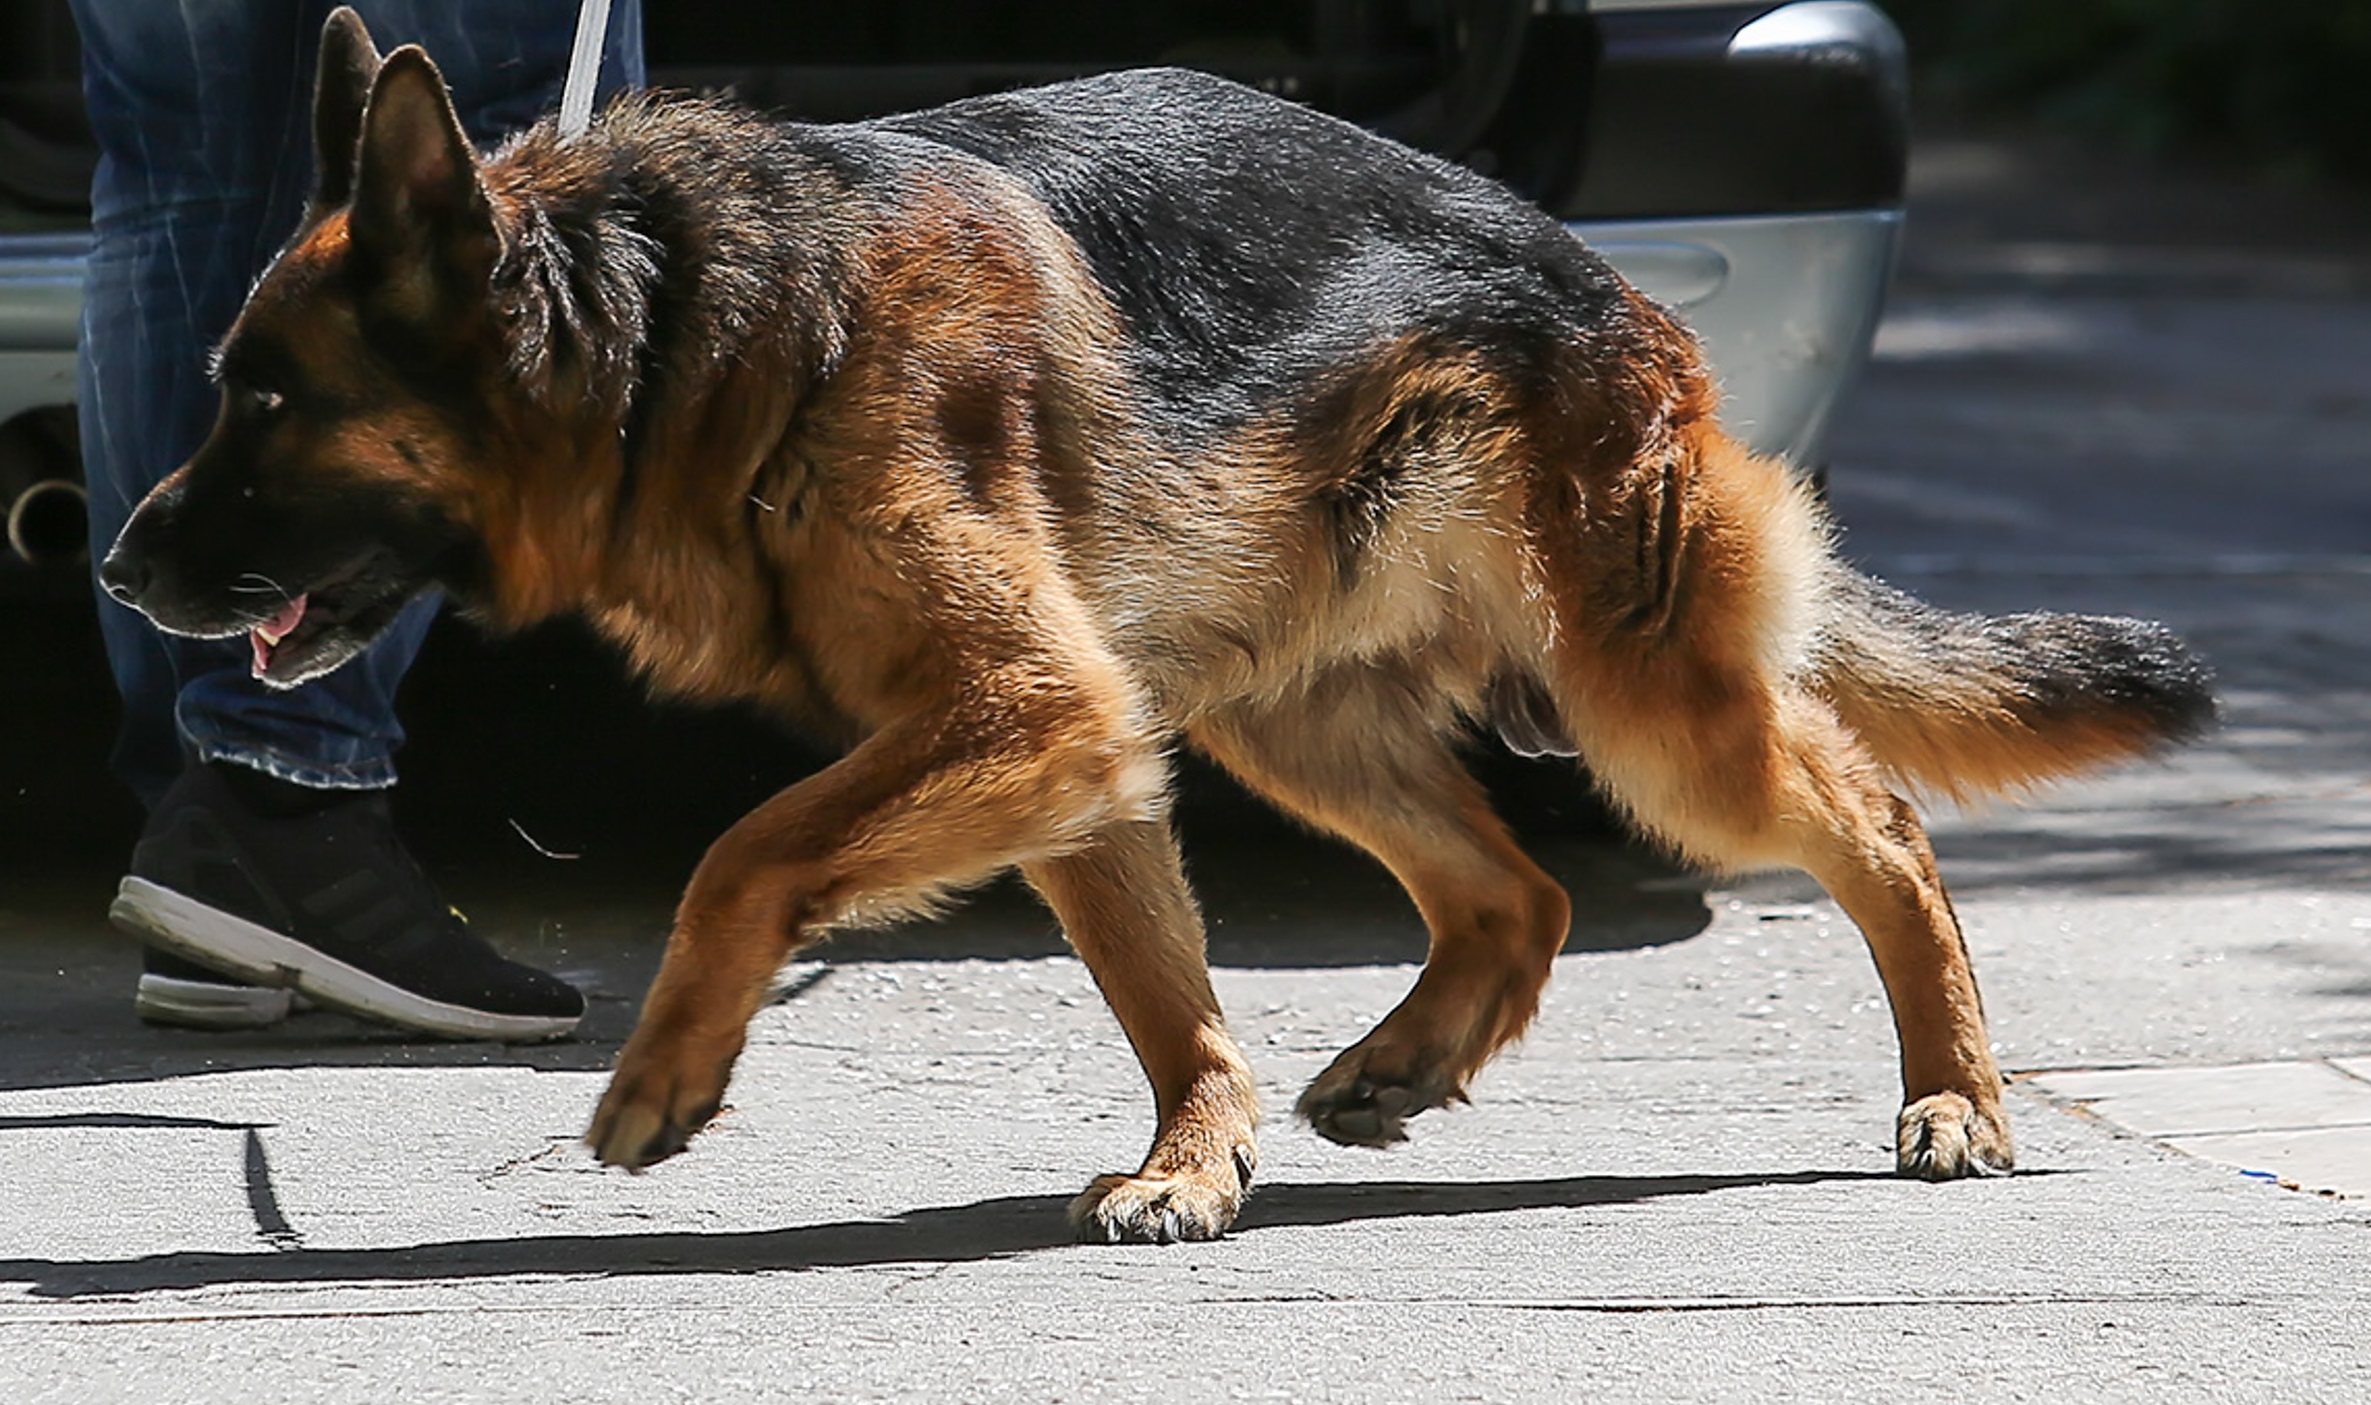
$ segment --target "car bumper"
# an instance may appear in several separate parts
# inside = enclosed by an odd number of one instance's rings
[[[1723,421],[1756,451],[1782,456],[1809,469],[1821,466],[1831,413],[1867,358],[1898,243],[1902,217],[1896,208],[1806,214],[1573,222],[1567,227],[1642,290],[1679,314],[1698,334],[1723,388]]]
[[[0,237],[0,423],[39,406],[71,403],[75,398],[76,360],[87,235],[18,235]]]

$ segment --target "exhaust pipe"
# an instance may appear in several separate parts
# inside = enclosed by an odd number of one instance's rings
[[[32,482],[7,505],[6,537],[9,548],[19,559],[35,567],[71,566],[87,559],[88,506],[85,488],[72,480],[53,478]]]
[[[0,508],[9,552],[25,563],[42,568],[72,567],[88,559],[88,500],[81,479],[76,418],[72,405],[52,405],[33,408],[0,423]]]

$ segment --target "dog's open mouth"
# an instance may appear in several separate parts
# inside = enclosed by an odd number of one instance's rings
[[[287,603],[281,611],[271,619],[254,625],[248,632],[253,651],[252,671],[257,678],[269,676],[275,654],[287,646],[293,651],[301,651],[304,641],[300,634],[305,628],[310,595],[305,592]],[[311,632],[318,636],[318,625]]]
[[[347,572],[288,598],[274,614],[251,624],[247,632],[252,651],[251,672],[260,681],[278,688],[291,688],[332,671],[366,648],[393,621],[411,592],[393,589],[366,568]]]

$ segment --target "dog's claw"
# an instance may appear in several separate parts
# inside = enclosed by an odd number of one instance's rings
[[[604,1096],[584,1140],[602,1163],[638,1173],[687,1149],[693,1135],[710,1122],[722,1106],[721,1095],[686,1101],[681,1079],[668,1078],[662,1091],[652,1090],[652,1081],[627,1073],[631,1061],[623,1060]]]
[[[1313,1127],[1328,1138],[1346,1144],[1379,1145],[1407,1140],[1405,1130],[1395,1123],[1386,1132],[1384,1120],[1377,1109],[1370,1106],[1337,1105],[1333,1107],[1306,1112]]]
[[[1405,1121],[1421,1112],[1461,1097],[1461,1092],[1427,1061],[1418,1061],[1417,1068],[1404,1078],[1381,1075],[1359,1046],[1347,1052],[1309,1086],[1296,1105],[1297,1112],[1321,1136],[1343,1145],[1384,1147],[1408,1140]]]
[[[637,1174],[687,1148],[690,1134],[672,1121],[661,1119],[645,1107],[626,1108],[597,1119],[585,1139],[603,1165],[621,1167]]]

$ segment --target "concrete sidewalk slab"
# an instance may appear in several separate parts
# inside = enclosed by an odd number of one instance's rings
[[[2371,1081],[2354,1072],[2365,1060],[2321,1060],[2220,1066],[2058,1071],[2029,1075],[2023,1083],[2050,1097],[2194,1155],[2329,1195],[2371,1198]]]
[[[2165,1138],[2167,1146],[2242,1170],[2248,1174],[2274,1179],[2284,1187],[2345,1199],[2371,1198],[2371,1126],[2213,1134]]]
[[[2093,1112],[2149,1136],[2165,1138],[2269,1129],[2371,1127],[2371,1082],[2346,1073],[2336,1061],[2289,1061],[2210,1067],[2176,1067],[2057,1071],[2029,1075],[2025,1081],[2052,1097],[2083,1104]]]
[[[158,1171],[125,1214],[118,1183],[38,1189],[25,1211],[49,1232],[0,1258],[0,1351],[21,1400],[348,1399],[354,1382],[404,1380],[406,1399],[514,1399],[503,1381],[579,1399],[758,1398],[793,1389],[832,1400],[907,1400],[962,1381],[964,1399],[1716,1400],[1751,1382],[1771,1398],[1848,1400],[1874,1380],[1894,1399],[1959,1399],[1985,1385],[2097,1399],[2331,1400],[2370,1361],[2346,1330],[2371,1303],[2371,1280],[2317,1203],[2223,1178],[2022,1102],[2030,1176],[1936,1188],[1891,1180],[1865,1133],[1891,1103],[1882,1079],[1811,1065],[1710,1068],[1668,1063],[1564,1070],[1555,1081],[1586,1114],[1504,1089],[1403,1156],[1357,1156],[1280,1129],[1270,1140],[1271,1178],[1229,1242],[1174,1251],[1067,1246],[1059,1216],[1079,1164],[1110,1158],[1135,1136],[1082,1108],[1046,1121],[996,1112],[919,1125],[855,1080],[825,1051],[777,1047],[762,1059],[750,1093],[815,1086],[803,1109],[727,1125],[682,1163],[641,1178],[598,1173],[547,1127],[573,1123],[598,1081],[584,1074],[385,1070],[226,1076],[7,1097],[8,1119],[151,1118],[90,1128],[95,1143]],[[258,1117],[283,1231],[255,1212],[254,1165],[226,1124]],[[1770,1116],[1673,1118],[1708,1076]],[[123,1142],[176,1118],[192,1155],[156,1159]],[[1007,1052],[1004,1074],[1059,1074],[1060,1055]],[[452,1109],[505,1109],[506,1132]]]
[[[640,1177],[599,1170],[574,1142],[603,1081],[594,1049],[467,1050],[487,1063],[410,1066],[440,1047],[375,1043],[309,1015],[321,1063],[223,1045],[218,1068],[0,1087],[0,1151],[20,1172],[0,1224],[0,1398],[19,1402],[661,1400],[836,1400],[1432,1402],[2002,1400],[2352,1402],[2371,1369],[2371,1264],[2360,1207],[2293,1195],[2014,1093],[2023,1175],[1932,1187],[1889,1175],[1894,1071],[1865,959],[1814,903],[1715,895],[1708,930],[1678,947],[1565,956],[1539,1034],[1481,1081],[1473,1107],[1422,1118],[1413,1144],[1384,1155],[1333,1147],[1278,1117],[1267,1130],[1260,1185],[1236,1234],[1212,1246],[1072,1246],[1061,1209],[1090,1174],[1134,1163],[1150,1124],[1139,1074],[1080,964],[1065,957],[856,960],[794,969],[787,1000],[761,1013],[727,1113],[685,1156]],[[1275,1109],[1408,983],[1410,967],[1223,967],[1217,979]],[[573,920],[569,964],[620,984],[635,955]],[[18,1028],[89,1018],[69,1002],[35,1002]],[[99,966],[104,952],[67,946],[67,965]]]

